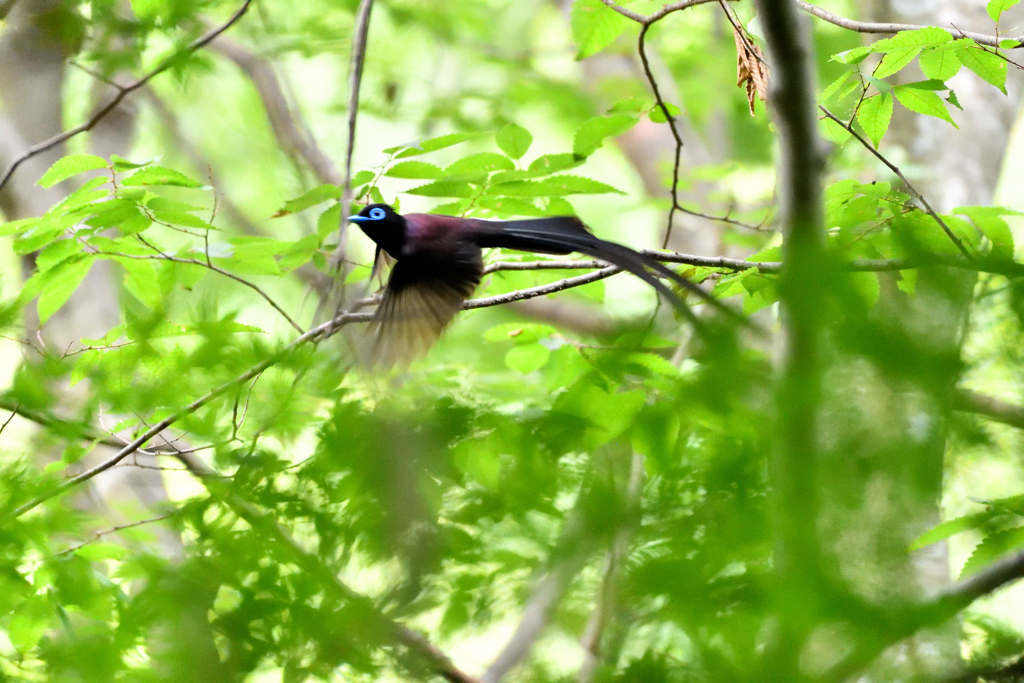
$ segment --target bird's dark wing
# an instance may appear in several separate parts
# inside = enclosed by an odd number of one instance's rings
[[[588,232],[582,222],[574,217],[554,217],[517,221],[476,221],[480,227],[478,242],[482,247],[496,247],[535,252],[558,254],[577,252],[612,263],[634,274],[663,294],[686,316],[694,320],[693,314],[681,299],[657,276],[650,271],[669,279],[695,294],[717,308],[735,317],[736,313],[693,283],[655,260],[623,245],[599,239]]]
[[[431,346],[460,309],[464,300],[471,296],[482,276],[483,269],[480,249],[471,243],[457,242],[442,252],[428,251],[405,256],[397,261],[393,268],[381,303],[376,312],[370,331],[373,337],[370,364],[386,367],[408,363]]]

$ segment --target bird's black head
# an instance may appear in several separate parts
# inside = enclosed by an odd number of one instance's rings
[[[365,207],[359,214],[351,216],[347,220],[358,224],[365,234],[381,248],[394,258],[400,257],[406,238],[406,220],[386,204],[372,204]]]

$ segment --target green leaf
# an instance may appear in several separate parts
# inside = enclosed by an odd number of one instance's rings
[[[972,71],[984,80],[1000,89],[1006,95],[1007,62],[998,56],[979,47],[960,46],[956,52],[963,65]]]
[[[84,172],[108,167],[107,162],[100,157],[88,154],[76,154],[61,158],[52,165],[37,182],[36,184],[44,188],[49,188],[69,178]]]
[[[911,544],[909,550],[914,551],[950,537],[959,533],[980,527],[994,516],[992,512],[988,511],[980,513],[972,514],[945,521],[922,535]]]
[[[833,60],[843,64],[856,64],[862,61],[871,53],[871,49],[866,46],[863,46],[835,54],[832,58]]]
[[[353,175],[351,182],[352,188],[356,188],[372,181],[376,176],[375,172],[368,170],[362,170]]]
[[[577,156],[571,153],[562,153],[558,154],[549,154],[538,157],[529,165],[529,172],[545,174],[566,170],[577,167],[583,164],[585,159]]]
[[[504,361],[507,367],[515,371],[525,374],[538,370],[546,364],[550,356],[550,349],[538,343],[516,345],[506,353]]]
[[[589,156],[603,145],[604,140],[608,137],[620,135],[634,126],[638,121],[638,117],[622,114],[606,116],[601,116],[590,119],[582,124],[575,134],[573,148],[573,153],[578,156],[585,157]]]
[[[668,120],[663,109],[660,105],[655,105],[650,111],[649,118],[652,122],[659,123],[666,123]],[[671,116],[675,117],[680,115],[682,111],[679,107],[671,103],[665,103],[665,107]]]
[[[577,59],[580,60],[599,52],[613,43],[633,22],[629,19],[621,15],[597,0],[575,0],[570,11],[570,24],[574,41],[578,47]]]
[[[956,75],[962,66],[954,45],[949,45],[928,51],[920,56],[919,61],[922,71],[927,78],[941,81],[945,81]]]
[[[953,210],[953,213],[968,216],[989,240],[992,244],[989,256],[999,259],[1012,260],[1015,252],[1013,234],[1009,225],[1001,216],[1006,215],[1020,215],[1018,212],[1000,207],[975,206],[971,207],[959,207]]]
[[[418,143],[412,144],[402,145],[383,150],[387,154],[397,153],[395,158],[404,158],[423,154],[452,146],[474,138],[478,137],[479,133],[452,133],[432,138],[427,139]]]
[[[449,165],[444,171],[446,176],[457,176],[478,173],[489,173],[495,171],[511,170],[515,169],[515,165],[509,157],[493,152],[480,152],[463,158]]]
[[[48,321],[51,316],[64,305],[88,273],[93,263],[94,258],[88,257],[66,261],[47,272],[45,284],[39,294],[37,305],[38,316],[41,325]]]
[[[111,165],[114,171],[119,173],[144,167],[154,162],[154,160],[138,163],[132,162],[113,153],[111,156]]]
[[[496,140],[498,145],[507,155],[513,159],[519,159],[527,152],[532,143],[533,139],[532,135],[526,129],[514,124],[508,124],[497,133]]]
[[[325,184],[314,188],[304,193],[296,198],[285,202],[283,206],[272,216],[274,218],[286,215],[300,212],[324,202],[340,198],[341,190],[338,186],[331,184]]]
[[[919,46],[911,46],[913,47],[900,48],[887,52],[874,72],[873,76],[880,79],[895,74],[909,64],[918,54],[923,49]]]
[[[160,310],[162,303],[162,294],[157,271],[152,261],[144,260],[117,258],[118,263],[124,268],[123,286],[127,292],[137,299],[150,310]]]
[[[93,562],[107,560],[119,560],[126,556],[130,551],[125,546],[112,543],[90,543],[75,550],[74,554],[87,560]]]
[[[976,572],[1003,555],[1024,547],[1024,527],[1016,527],[989,535],[975,548],[972,554],[963,567],[961,577],[965,577]]]
[[[944,101],[932,91],[904,86],[899,86],[893,89],[897,99],[903,106],[912,111],[945,120],[957,128],[958,127],[951,117]]]
[[[157,166],[151,166],[142,168],[123,180],[121,185],[128,186],[173,186],[189,188],[200,188],[205,186],[201,183],[194,180],[176,170]]]
[[[850,82],[854,72],[849,70],[843,72],[841,76],[840,76],[831,83],[822,91],[821,98],[822,102],[827,102],[845,85]]]
[[[570,175],[560,175],[537,181],[516,181],[497,184],[488,188],[488,194],[500,196],[535,197],[556,197],[575,194],[624,193],[611,186],[592,179]]]
[[[317,221],[317,233],[320,238],[324,239],[339,230],[341,218],[341,203],[336,203],[321,214]]]
[[[433,164],[422,161],[405,161],[394,165],[386,171],[384,175],[389,177],[405,179],[426,179],[431,180],[443,177],[444,173],[441,168]]]
[[[877,148],[888,129],[893,111],[893,97],[887,93],[880,93],[865,100],[862,104],[857,116],[858,121],[872,142]]]
[[[1003,13],[1020,2],[1020,0],[990,0],[988,3],[986,8],[987,12],[993,21],[998,22],[1002,13]]]
[[[950,42],[954,39],[949,32],[936,27],[925,27],[919,29],[902,31],[890,38],[878,41],[870,46],[870,50],[875,53],[888,52],[902,48],[913,47],[939,46]]]
[[[445,197],[468,198],[472,197],[475,192],[469,184],[464,182],[444,181],[437,181],[435,182],[420,186],[406,191],[406,193],[420,196],[435,197]]]
[[[843,126],[828,117],[820,119],[824,135],[836,145],[841,146],[852,137],[851,133]]]

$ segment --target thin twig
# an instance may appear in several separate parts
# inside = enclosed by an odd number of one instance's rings
[[[819,105],[819,109],[830,119],[837,123],[858,140],[858,142],[890,169],[904,184],[910,193],[921,203],[925,210],[939,225],[968,261],[974,258],[962,242],[953,232],[926,200],[924,196],[917,190],[896,165],[891,162],[883,155],[868,141],[864,138],[851,126],[836,116],[824,107]]]
[[[84,123],[74,128],[56,135],[30,147],[14,159],[0,178],[0,190],[4,187],[16,169],[27,160],[56,146],[81,133],[89,131],[116,108],[125,97],[143,86],[152,79],[180,61],[183,55],[188,55],[204,47],[239,20],[248,10],[254,0],[244,0],[243,4],[225,23],[206,33],[183,49],[166,58],[155,68],[139,79],[126,86],[121,87],[113,98]]]
[[[909,24],[864,22],[852,20],[832,13],[817,6],[801,0],[796,0],[797,7],[803,11],[827,22],[855,32],[881,34],[891,34],[923,28],[923,26]],[[938,27],[946,31],[955,38],[969,38],[980,44],[995,47],[1001,47],[1001,41],[1011,40],[1017,43],[1011,48],[1019,48],[1024,47],[1024,37],[1002,38],[995,36],[971,32],[963,32],[955,28]]]
[[[0,433],[1,435],[6,428],[18,413],[18,409],[20,408],[20,403],[14,405],[10,415],[3,423],[0,427]]]
[[[684,0],[666,5],[661,9],[649,15],[642,15],[619,5],[613,0],[601,0],[601,2],[623,16],[643,25],[648,26],[668,15],[673,12],[686,9],[695,6],[712,2],[716,2],[719,0]]]
[[[60,557],[74,552],[88,545],[97,541],[107,535],[131,528],[137,527],[165,520],[175,516],[180,511],[176,510],[165,514],[150,518],[116,526],[103,530],[95,532],[90,539],[81,543],[68,548],[55,554],[53,557]]]
[[[341,271],[347,246],[346,240],[348,223],[353,195],[352,188],[352,164],[356,135],[356,127],[362,78],[366,51],[370,16],[374,0],[361,0],[356,17],[356,27],[353,41],[350,65],[350,88],[348,108],[347,135],[344,172],[344,181],[341,200],[341,212],[339,229],[339,243],[335,254],[336,268]]]

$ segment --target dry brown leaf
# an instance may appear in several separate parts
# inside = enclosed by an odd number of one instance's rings
[[[763,102],[767,101],[767,91],[768,71],[763,55],[758,47],[738,29],[734,27],[734,36],[737,52],[737,86],[745,86],[747,98],[751,115],[755,116],[755,96]]]

